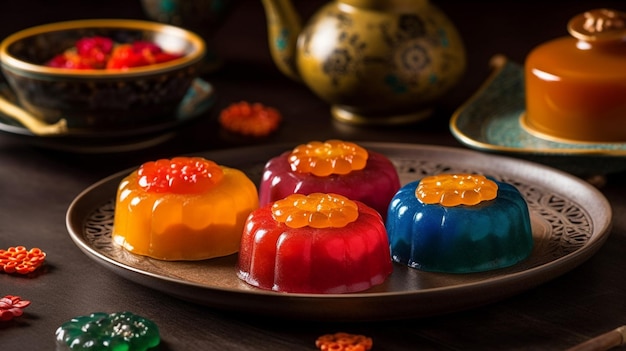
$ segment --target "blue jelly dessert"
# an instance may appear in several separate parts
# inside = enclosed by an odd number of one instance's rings
[[[508,183],[502,182],[477,174],[439,174],[406,184],[394,196],[389,207],[386,224],[393,261],[418,269],[426,271],[452,273],[464,273],[479,272],[512,266],[528,257],[532,251],[533,243],[529,211],[527,204],[518,189]]]

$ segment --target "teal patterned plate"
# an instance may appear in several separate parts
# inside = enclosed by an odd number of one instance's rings
[[[454,113],[450,121],[450,129],[455,138],[468,147],[483,151],[510,155],[549,165],[580,176],[602,175],[626,170],[626,143],[569,143],[544,139],[530,133],[522,127],[520,119],[525,110],[524,67],[499,55],[492,59],[493,72],[474,95]]]

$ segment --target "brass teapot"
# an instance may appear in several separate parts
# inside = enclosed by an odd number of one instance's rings
[[[334,0],[320,7],[303,28],[299,16],[290,0],[262,0],[267,19],[270,52],[275,63],[281,72],[294,79],[302,82],[321,98],[331,104],[331,114],[336,120],[354,124],[385,125],[415,122],[430,116],[437,100],[457,83],[465,72],[466,62],[465,50],[460,36],[453,24],[442,11],[427,0]]]

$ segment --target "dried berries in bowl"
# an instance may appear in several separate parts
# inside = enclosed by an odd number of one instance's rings
[[[171,61],[183,57],[183,53],[177,52],[174,53],[165,51],[157,44],[149,41],[137,40],[130,43],[118,43],[107,37],[96,36],[92,37],[79,38],[74,46],[55,56],[50,61],[46,62],[46,66],[59,68],[74,69],[96,69],[123,70]]]
[[[173,118],[180,104],[199,72],[199,67],[206,51],[204,40],[194,33],[179,27],[150,21],[115,19],[95,19],[53,23],[29,28],[10,35],[0,43],[0,64],[3,73],[17,99],[19,105],[46,123],[54,123],[62,118],[66,119],[70,128],[105,129],[126,129],[130,127],[143,126],[169,118]],[[68,57],[79,52],[77,44],[81,46],[83,56],[105,64],[104,68],[96,66],[90,67],[60,67],[58,60],[63,56],[70,61],[77,57]],[[119,67],[106,69],[108,63]]]

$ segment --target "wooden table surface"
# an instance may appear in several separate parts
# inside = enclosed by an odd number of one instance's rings
[[[566,35],[565,22],[574,15],[596,7],[626,8],[622,1],[578,1],[510,2],[433,0],[456,24],[463,38],[468,54],[468,69],[462,81],[443,99],[430,119],[409,126],[376,128],[352,126],[332,121],[327,105],[305,87],[284,77],[272,63],[267,44],[264,12],[259,1],[241,0],[216,36],[218,51],[224,60],[222,68],[203,77],[215,87],[217,98],[215,106],[194,122],[181,126],[173,138],[155,146],[126,152],[108,153],[83,153],[53,149],[33,139],[2,132],[0,139],[0,248],[19,245],[42,248],[48,255],[44,271],[32,278],[0,274],[0,296],[17,295],[32,302],[21,317],[11,322],[0,322],[0,350],[52,350],[55,346],[54,332],[59,325],[73,317],[99,311],[113,312],[128,310],[147,317],[158,323],[163,341],[158,350],[315,350],[314,341],[318,335],[340,331],[363,334],[373,338],[375,350],[562,350],[626,323],[626,215],[626,186],[623,174],[610,174],[595,183],[610,202],[614,217],[609,239],[594,256],[576,268],[551,281],[512,297],[477,308],[424,318],[366,322],[309,322],[221,310],[178,299],[123,278],[86,256],[71,240],[65,225],[65,214],[72,200],[87,187],[106,176],[153,159],[203,151],[281,143],[298,143],[335,138],[349,140],[438,145],[465,148],[451,134],[448,127],[450,116],[483,82],[490,72],[489,59],[496,54],[502,54],[519,63],[534,46],[551,38]],[[145,18],[138,1],[109,0],[73,1],[22,0],[4,3],[0,16],[0,39],[13,32],[36,24],[81,18]],[[227,135],[218,127],[217,114],[223,107],[242,100],[261,102],[279,109],[285,117],[281,128],[270,137],[254,140]],[[308,18],[324,1],[294,1],[303,18]]]

